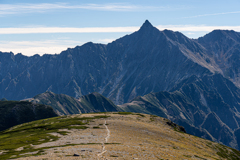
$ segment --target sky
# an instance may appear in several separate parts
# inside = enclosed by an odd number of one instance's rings
[[[119,38],[138,30],[145,20],[149,20],[151,24],[161,30],[168,29],[181,32],[190,38],[197,38],[203,36],[215,29],[222,29],[233,30],[240,32],[240,0],[211,0],[141,0],[88,0],[40,0],[36,1],[28,0],[0,0],[0,52],[6,52],[21,53],[24,55],[31,56],[35,54],[43,55],[44,54],[58,54],[62,51],[76,46],[80,46],[88,42],[107,44]]]

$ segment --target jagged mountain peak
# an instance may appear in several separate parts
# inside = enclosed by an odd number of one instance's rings
[[[149,30],[156,29],[147,19],[140,28],[139,32],[140,31],[144,31]]]
[[[145,20],[145,21],[141,27],[141,28],[144,27],[153,27],[153,25],[147,20]]]

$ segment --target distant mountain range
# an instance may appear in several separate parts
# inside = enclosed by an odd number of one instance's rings
[[[216,141],[230,146],[236,148],[240,148],[240,88],[240,71],[240,33],[234,31],[222,30],[216,30],[198,39],[190,39],[179,32],[175,32],[168,30],[160,31],[151,25],[149,21],[145,21],[139,30],[114,41],[106,45],[100,44],[95,44],[90,42],[72,49],[68,49],[57,55],[36,55],[28,57],[21,54],[5,53],[0,52],[0,98],[5,98],[15,100],[20,100],[28,98],[30,102],[51,105],[59,115],[66,114],[111,111],[126,111],[139,112],[158,115],[169,119],[180,125],[184,126],[187,132],[202,137]]]
[[[46,92],[27,100],[35,104],[37,103],[52,106],[58,115],[64,115],[95,112],[114,112],[119,111],[143,113],[160,116],[169,119],[185,128],[187,133],[221,143],[235,148],[239,148],[240,143],[240,129],[239,125],[240,121],[240,117],[238,113],[239,108],[239,104],[234,104],[234,109],[232,102],[237,101],[240,89],[235,86],[228,80],[224,78],[219,74],[217,75],[207,76],[200,80],[197,76],[192,76],[176,86],[173,90],[169,92],[165,91],[148,94],[142,97],[141,96],[137,97],[130,102],[122,105],[115,105],[112,101],[98,93],[93,93],[83,96],[78,99],[62,94],[57,94],[50,92]],[[219,87],[221,91],[215,90]],[[229,92],[230,88],[233,92]]]
[[[177,83],[193,75],[200,77],[213,74],[217,72],[228,78],[237,85],[239,85],[239,75],[238,71],[240,46],[240,34],[237,32],[216,30],[198,39],[190,39],[179,32],[175,32],[168,30],[160,31],[151,25],[148,20],[142,26],[140,30],[116,40],[106,45],[100,44],[95,44],[90,42],[72,49],[68,49],[57,55],[50,55],[46,54],[42,56],[36,55],[29,57],[19,54],[15,55],[12,53],[0,53],[0,97],[15,100],[20,100],[26,98],[30,98],[46,91],[51,91],[58,94],[66,94],[75,98],[94,92],[98,92],[106,97],[111,99],[115,104],[122,104],[130,101],[137,96],[142,96],[151,92],[168,91]]]

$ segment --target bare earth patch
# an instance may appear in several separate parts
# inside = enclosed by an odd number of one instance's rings
[[[48,149],[44,149],[44,153],[41,155],[24,158],[19,158],[19,160],[27,159],[28,160],[40,160],[44,159],[53,160],[67,159],[103,160],[119,159],[120,160],[136,159],[143,160],[152,159],[150,160],[169,159],[175,160],[180,159],[223,159],[216,154],[216,151],[213,146],[219,144],[212,142],[210,147],[208,141],[188,134],[175,131],[173,127],[167,125],[165,119],[158,117],[153,118],[149,115],[142,116],[129,114],[130,115],[110,114],[106,114],[111,117],[92,120],[88,125],[88,129],[79,129],[63,130],[69,132],[67,135],[62,136],[56,141],[34,146],[35,148],[52,147]],[[73,115],[80,117],[91,117],[99,115],[97,114],[86,114],[82,115]],[[58,135],[58,133],[52,133],[54,136]]]

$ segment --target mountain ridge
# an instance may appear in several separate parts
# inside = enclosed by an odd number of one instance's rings
[[[222,75],[215,75],[201,79],[195,76],[193,76],[182,82],[183,84],[177,85],[171,92],[163,91],[154,93],[150,93],[142,97],[140,96],[133,99],[130,103],[126,103],[122,105],[116,105],[110,100],[95,92],[85,96],[83,96],[79,99],[71,98],[79,102],[80,107],[85,109],[83,113],[96,112],[120,111],[142,113],[160,116],[168,119],[182,126],[186,129],[187,133],[224,144],[238,149],[238,132],[240,121],[240,115],[237,113],[240,107],[239,104],[233,104],[227,99],[234,99],[234,94],[226,92],[226,89],[219,93],[215,88],[215,84],[220,78],[212,82],[211,81],[216,77]],[[51,98],[44,97],[44,99],[38,98],[39,96],[34,96],[36,97],[30,101],[36,103],[51,105],[50,103],[43,103]],[[63,103],[56,98],[51,100],[52,104],[56,104],[62,107]],[[70,114],[76,114],[81,113],[77,110],[76,110]],[[225,83],[219,85],[227,85],[225,79],[221,80]],[[67,108],[69,102],[65,101],[65,107]],[[240,90],[236,87],[235,91],[237,94]],[[222,96],[223,93],[227,93],[226,97]],[[61,95],[64,100],[64,96],[70,97],[66,95]],[[232,105],[236,106],[234,108],[230,107]],[[55,111],[55,110],[60,107],[54,107]],[[56,93],[54,97],[58,97]],[[40,95],[45,95],[47,94],[44,93]],[[220,131],[218,133],[214,130]],[[229,87],[221,87],[223,88],[228,88]],[[213,84],[209,84],[209,80],[210,82]],[[64,113],[67,115],[70,113]]]
[[[63,159],[78,159],[82,157],[86,159],[98,159],[107,158],[138,159],[142,158],[147,159],[168,159],[173,157],[176,159],[188,158],[197,159],[221,159],[225,158],[234,160],[240,158],[240,152],[232,148],[184,133],[184,128],[164,118],[156,116],[136,113],[124,112],[104,112],[106,113],[83,114],[78,114],[66,116],[62,116],[35,121],[15,126],[0,133],[1,150],[0,159],[10,159],[12,158],[20,160],[25,159],[44,159],[48,158],[55,159],[60,157]],[[34,131],[32,128],[34,125]]]
[[[122,106],[124,110],[137,112],[154,114],[165,117],[182,126],[185,127],[186,131],[191,134],[215,141],[221,142],[224,144],[237,148],[238,144],[237,137],[234,133],[239,127],[240,119],[239,111],[240,107],[238,101],[239,101],[240,89],[234,85],[231,81],[225,78],[220,73],[215,75],[202,77],[193,76],[181,82],[169,91],[163,91],[154,93],[150,93],[142,97],[138,97],[134,99],[129,103],[123,104]],[[219,134],[216,134],[215,129],[223,133],[217,132]],[[217,122],[215,124],[211,121]]]
[[[163,117],[167,117],[179,125],[184,124],[185,130],[209,139],[214,139],[227,145],[238,147],[238,131],[240,120],[239,110],[240,98],[239,86],[240,82],[240,33],[232,31],[222,31],[216,30],[198,39],[190,39],[181,33],[168,30],[159,31],[157,28],[153,27],[149,21],[146,21],[139,30],[131,34],[120,38],[106,45],[89,42],[81,46],[67,49],[59,54],[27,57],[20,54],[15,55],[12,53],[0,53],[0,98],[12,99],[19,100],[28,98],[47,91],[70,96],[67,100],[58,106],[63,108],[65,102],[68,101],[67,105],[74,104],[69,100],[73,97],[80,98],[86,95],[85,99],[86,105],[82,104],[74,100],[78,107],[75,106],[67,111],[60,111],[64,114],[68,114],[82,109],[86,106],[86,111],[94,111],[94,105],[90,102],[99,97],[103,98],[97,102],[99,111],[105,111],[108,109],[101,105],[101,101],[105,101],[111,109],[120,109],[115,105],[123,105],[123,109],[137,111],[150,114],[155,112]],[[222,134],[216,135],[214,130],[203,121],[205,120],[210,121],[211,119],[218,122],[219,130],[226,125],[224,130],[226,137]],[[106,97],[91,95],[87,94],[97,92]]]
[[[61,116],[62,115],[80,114],[82,113],[103,112],[109,112],[124,111],[120,109],[122,108],[117,107],[114,103],[107,98],[98,93],[94,92],[90,94],[83,96],[79,97],[81,98],[76,99],[67,95],[61,94],[56,94],[48,91],[41,94],[37,95],[32,98],[26,99],[22,101],[28,101],[34,104],[40,104],[52,106],[52,107],[57,114]]]
[[[15,99],[17,100],[32,97],[40,93],[47,91],[52,91],[56,93],[61,93],[77,97],[96,91],[111,99],[117,104],[121,104],[129,101],[136,96],[143,95],[152,91],[169,90],[174,84],[182,79],[186,78],[187,74],[181,73],[181,70],[185,70],[188,68],[195,68],[198,72],[188,69],[190,73],[200,75],[209,72],[209,71],[186,57],[179,48],[176,43],[169,41],[165,33],[152,26],[148,20],[143,24],[140,30],[116,40],[106,45],[89,43],[64,51],[58,55],[48,55],[27,57],[22,55],[10,56],[8,64],[1,62],[4,66],[10,65],[11,69],[2,73],[4,82],[0,83],[2,91],[0,96],[9,99]],[[176,76],[169,77],[169,70],[174,67],[180,69],[175,71]],[[33,84],[40,87],[33,90],[27,87]],[[141,69],[141,63],[148,64],[152,64]],[[135,77],[140,77],[144,81],[133,80]],[[152,76],[156,74],[156,70],[160,71],[155,79]],[[168,77],[168,80],[163,79],[159,77],[161,75]],[[59,73],[54,71],[54,67],[58,67]],[[13,91],[17,93],[14,96],[9,93]],[[157,77],[162,82],[156,82]],[[166,60],[172,63],[165,64]],[[145,73],[149,78],[144,78]],[[174,61],[177,58],[180,62]],[[152,83],[152,86],[145,86]],[[158,85],[162,83],[166,85]],[[128,92],[125,94],[120,92]],[[83,62],[83,59],[88,60]],[[144,89],[137,89],[140,87]],[[70,79],[65,77],[71,77]],[[158,59],[161,61],[156,61]]]

